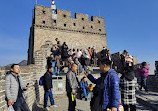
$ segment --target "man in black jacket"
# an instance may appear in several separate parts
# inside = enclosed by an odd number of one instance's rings
[[[69,55],[68,54],[68,47],[65,41],[62,46],[62,51],[61,56],[62,54],[62,59],[64,62],[66,58],[67,59]]]
[[[51,106],[49,107],[56,107],[58,106],[54,105],[54,101],[52,91],[53,86],[52,85],[52,76],[53,68],[51,65],[49,68],[48,66],[48,70],[44,75],[44,88],[45,92],[44,97],[44,108],[45,110],[49,110],[48,106],[47,108],[48,97],[50,97]]]

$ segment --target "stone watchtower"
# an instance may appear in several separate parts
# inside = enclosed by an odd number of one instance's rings
[[[58,9],[55,8],[53,2],[51,7],[48,7],[40,5],[35,5],[33,18],[32,23],[32,25],[30,29],[29,43],[28,56],[28,64],[30,64],[34,63],[34,53],[39,50],[41,46],[45,44],[46,41],[52,41],[53,44],[56,44],[55,38],[59,38],[60,42],[61,40],[61,44],[65,41],[69,48],[73,48],[78,49],[76,48],[82,49],[95,46],[96,50],[97,51],[101,51],[103,47],[107,48],[105,25],[104,18],[95,16],[91,16],[91,20],[89,20],[89,16],[86,14],[79,13],[75,13],[75,18],[71,18],[71,12],[66,10]],[[56,9],[55,11],[51,9]]]

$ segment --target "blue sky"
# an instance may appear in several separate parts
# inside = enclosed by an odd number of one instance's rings
[[[108,47],[110,48],[112,53],[124,50],[125,49],[132,55],[138,56],[138,62],[147,61],[151,63],[152,69],[152,73],[154,69],[155,60],[158,60],[158,50],[156,46],[158,39],[158,0],[56,0],[57,8],[71,11],[73,15],[76,12],[85,13],[90,16],[94,15],[95,16],[99,16],[100,11],[100,16],[105,18],[105,24],[106,28],[107,36]],[[17,63],[22,60],[27,58],[28,43],[29,33],[30,28],[32,19],[32,10],[35,4],[35,0],[2,0],[0,6],[0,52],[0,65],[6,65],[12,63]],[[42,5],[51,6],[51,0],[38,0],[38,4]]]

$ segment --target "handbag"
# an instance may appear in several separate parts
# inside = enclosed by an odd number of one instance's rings
[[[120,104],[119,107],[119,111],[124,111],[124,107]]]
[[[15,111],[12,105],[8,107],[8,111]]]

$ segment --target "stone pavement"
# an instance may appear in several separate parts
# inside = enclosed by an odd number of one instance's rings
[[[137,96],[136,94],[137,100],[137,101],[146,106],[147,106],[156,111],[158,111],[158,89],[154,88],[155,89],[150,89],[149,87],[149,92],[147,93],[144,91],[139,91],[139,90],[136,92]]]
[[[55,98],[55,104],[59,107],[55,108],[51,108],[51,110],[49,111],[69,111],[67,110],[68,108],[68,100],[66,96],[58,98]],[[78,100],[77,98],[77,102],[76,111],[90,111],[90,100],[86,101],[85,102],[83,98],[83,100]],[[151,109],[147,107],[146,107],[139,103],[137,103],[137,111],[155,111]],[[42,105],[38,105],[37,108],[38,106],[38,110],[35,111],[42,111],[43,111],[42,107],[44,106]],[[32,110],[34,111],[36,110]]]
[[[66,96],[58,98],[56,98],[54,99],[55,103],[58,107],[56,108],[51,108],[50,107],[51,111],[68,111],[68,100]],[[82,100],[78,100],[77,98],[76,103],[77,101],[76,105],[77,103],[76,110],[77,111],[90,111],[90,100],[86,101]],[[43,105],[37,105],[38,109],[37,111],[43,111],[43,107],[42,109]]]
[[[136,108],[137,106],[137,111],[155,111],[153,110],[152,109],[145,106],[139,103],[138,102]]]

